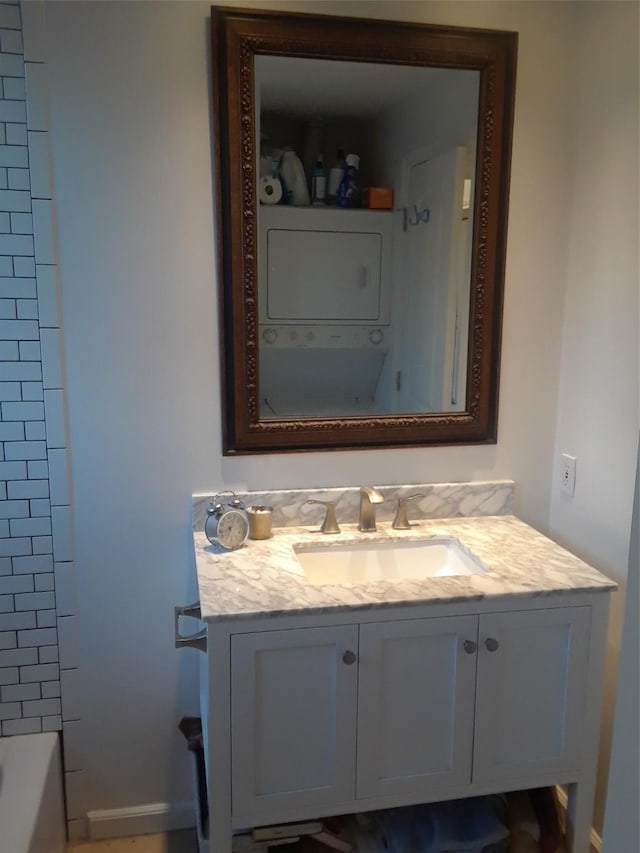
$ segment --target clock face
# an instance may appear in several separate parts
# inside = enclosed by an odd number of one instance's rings
[[[219,518],[217,529],[217,539],[223,547],[233,550],[238,548],[243,544],[247,537],[249,528],[248,521],[245,514],[237,510],[232,509],[227,511]]]

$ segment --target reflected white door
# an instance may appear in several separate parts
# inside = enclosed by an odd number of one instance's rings
[[[463,209],[463,192],[467,153],[464,148],[457,148],[439,156],[415,162],[409,168],[406,199],[407,221],[404,244],[405,271],[402,304],[398,306],[404,331],[399,339],[407,343],[399,355],[400,382],[399,409],[409,411],[459,411],[465,408],[464,390],[466,383],[467,330],[469,311],[469,222]]]

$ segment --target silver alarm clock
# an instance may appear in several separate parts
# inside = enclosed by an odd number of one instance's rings
[[[211,544],[222,550],[228,551],[240,548],[247,539],[249,531],[249,520],[243,504],[232,491],[225,491],[218,494],[210,500],[204,527],[205,535]],[[224,504],[221,500],[222,495],[231,495],[231,499]]]

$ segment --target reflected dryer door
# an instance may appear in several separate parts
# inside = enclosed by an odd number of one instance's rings
[[[336,321],[381,322],[381,279],[382,235],[378,233],[364,233],[270,228],[267,233],[267,317],[270,322],[304,321]]]

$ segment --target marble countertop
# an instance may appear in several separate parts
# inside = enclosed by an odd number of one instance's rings
[[[324,535],[307,527],[276,528],[270,540],[249,541],[236,552],[218,553],[200,531],[193,534],[202,618],[206,620],[234,620],[285,615],[310,614],[341,610],[455,602],[510,597],[533,597],[580,592],[602,592],[615,590],[617,584],[513,515],[443,519],[430,519],[414,522],[410,531],[393,531],[389,522],[379,523],[377,533],[360,533],[355,525],[343,525],[341,534],[334,536]],[[305,578],[293,546],[319,545],[328,547],[353,543],[424,539],[430,537],[453,537],[482,564],[486,571],[479,574],[396,581],[379,581],[356,585],[313,585]]]

